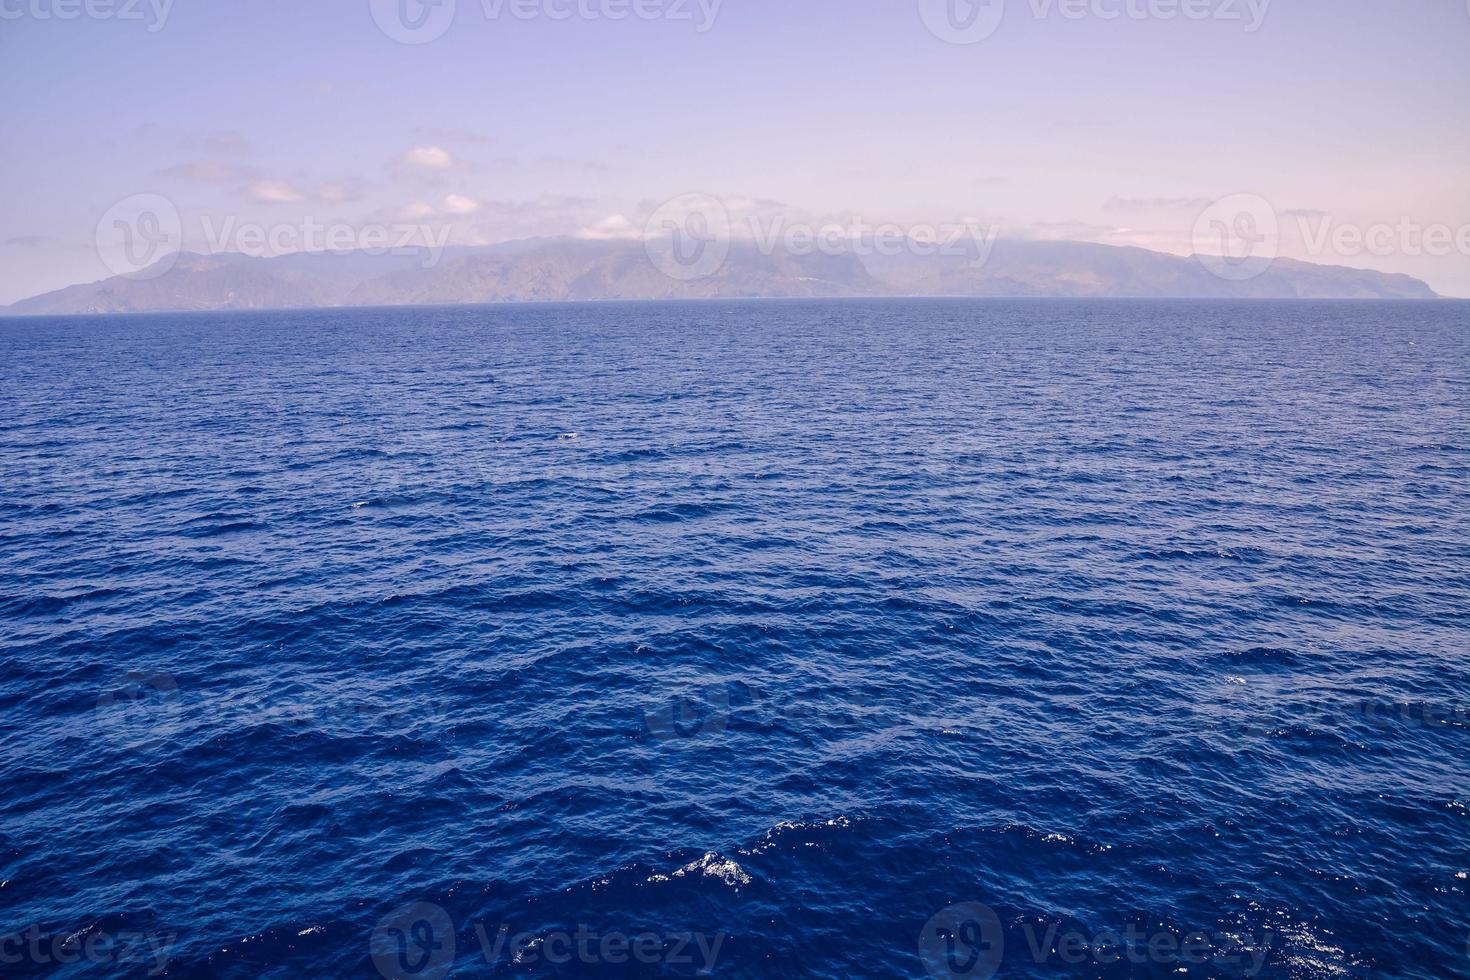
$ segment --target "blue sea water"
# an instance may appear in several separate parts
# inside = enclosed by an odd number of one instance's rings
[[[780,977],[1455,977],[1470,970],[1470,304],[888,301],[451,308],[0,320],[0,975],[227,977],[661,976]]]

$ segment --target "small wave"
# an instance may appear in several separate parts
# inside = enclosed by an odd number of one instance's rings
[[[752,882],[751,876],[736,862],[711,851],[706,853],[699,859],[683,866],[667,875],[656,874],[649,877],[646,882],[652,883],[691,876],[702,876],[714,878],[735,889]]]

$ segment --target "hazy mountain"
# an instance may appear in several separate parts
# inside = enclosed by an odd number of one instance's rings
[[[300,254],[264,259],[232,253],[180,256],[170,270],[152,279],[115,278],[47,293],[3,309],[8,314],[62,314],[503,302],[713,298],[939,296],[953,297],[1328,298],[1434,299],[1436,295],[1426,284],[1408,276],[1282,260],[1258,278],[1235,283],[1215,277],[1196,260],[1136,248],[1073,242],[999,241],[983,264],[974,245],[967,254],[923,254],[920,246],[895,255],[763,252],[750,243],[735,243],[718,273],[685,283],[662,273],[639,242],[539,239],[481,248],[449,248],[436,258],[425,252],[376,255],[363,252]]]

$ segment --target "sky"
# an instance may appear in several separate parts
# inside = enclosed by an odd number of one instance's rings
[[[1446,295],[1470,297],[1470,0],[594,0],[184,0],[0,0],[0,285],[0,304],[112,273],[98,233],[142,194],[177,211],[183,247],[271,254],[316,245],[334,228],[337,247],[363,243],[369,229],[418,230],[444,244],[483,244],[534,236],[636,237],[664,202],[694,193],[714,196],[736,214],[921,226],[981,222],[1005,236],[1073,239],[1188,253],[1208,250],[1212,228],[1270,232],[1273,255],[1412,274]]]

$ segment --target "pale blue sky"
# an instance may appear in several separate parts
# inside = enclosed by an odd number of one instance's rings
[[[1283,214],[1283,253],[1320,261],[1414,273],[1445,294],[1470,296],[1470,254],[1424,255],[1396,232],[1385,254],[1304,254],[1298,223],[1470,228],[1470,4],[1462,0],[1271,0],[1258,32],[1239,21],[1097,17],[1127,0],[1094,0],[1086,17],[1036,16],[1033,0],[1009,0],[995,35],[970,45],[944,43],[924,27],[917,0],[724,0],[707,32],[698,0],[687,5],[694,20],[487,18],[481,0],[461,0],[444,36],[417,47],[394,42],[377,27],[369,0],[174,0],[162,22],[146,0],[139,20],[47,17],[59,0],[0,0],[0,84],[9,95],[0,126],[0,303],[107,274],[92,243],[98,220],[115,202],[137,193],[160,193],[178,205],[192,247],[202,218],[257,223],[435,221],[460,243],[639,225],[659,202],[688,191],[779,203],[796,214],[855,214],[872,221],[943,222],[979,217],[1012,233],[1140,244],[1185,254],[1202,205],[1229,194],[1259,194]],[[543,0],[557,9],[610,0]],[[1246,0],[1200,0],[1214,13]]]

